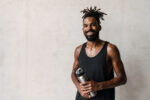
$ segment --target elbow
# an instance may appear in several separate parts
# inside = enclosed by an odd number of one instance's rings
[[[126,84],[127,83],[127,79],[126,75],[119,75],[118,78],[119,84],[122,85]]]
[[[71,79],[73,79],[73,73],[71,73]]]
[[[74,72],[72,72],[71,75],[71,79],[73,80],[75,76]]]
[[[122,84],[126,84],[127,82],[127,78],[125,78],[122,82]]]
[[[122,85],[127,83],[127,77],[126,76],[121,78],[121,83]]]

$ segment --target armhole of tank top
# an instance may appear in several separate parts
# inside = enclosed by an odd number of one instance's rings
[[[79,54],[78,59],[80,57],[82,52],[83,52],[84,47],[86,43],[87,42],[83,43]]]
[[[106,57],[107,55],[107,50],[109,42],[108,41],[104,41],[106,42],[105,47],[106,52],[105,50],[106,53]]]
[[[113,65],[110,66],[112,67],[111,70],[110,75],[112,75],[108,78],[111,78],[109,80],[115,77],[113,66]],[[107,42],[106,51],[106,60],[107,58],[107,54],[108,54],[107,50],[109,42]]]
[[[108,61],[107,60],[107,51],[109,42],[108,41],[104,41],[106,42],[105,47],[105,61]],[[107,62],[105,62],[105,63],[106,63]]]
[[[109,43],[108,41],[105,41],[104,54],[105,64],[104,68],[105,72],[104,70],[105,75],[107,74],[107,68],[106,70],[107,62],[107,47]],[[105,81],[109,80],[108,79],[108,78],[109,77],[105,76]]]

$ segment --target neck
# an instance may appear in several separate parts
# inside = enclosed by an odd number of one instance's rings
[[[87,43],[87,47],[91,48],[95,48],[98,44],[99,43],[102,41],[99,39],[98,39],[94,41],[88,41]]]

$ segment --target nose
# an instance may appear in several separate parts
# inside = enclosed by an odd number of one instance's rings
[[[87,31],[91,30],[93,28],[89,25],[87,28]]]

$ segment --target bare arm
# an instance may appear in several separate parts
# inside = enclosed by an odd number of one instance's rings
[[[87,93],[84,87],[80,85],[82,84],[80,83],[79,82],[75,74],[75,72],[78,68],[79,60],[78,61],[79,54],[81,50],[81,47],[83,46],[78,46],[75,51],[74,56],[74,62],[72,71],[71,76],[73,82],[80,93],[81,96],[85,98],[90,98],[90,97],[89,93]]]
[[[87,90],[86,92],[88,93],[92,91],[96,91],[108,88],[113,88],[126,83],[127,82],[127,78],[125,72],[123,64],[120,57],[119,51],[116,46],[115,46],[111,44],[108,45],[107,54],[108,54],[107,56],[111,59],[111,63],[112,63],[114,69],[117,76],[114,78],[110,80],[102,82],[97,82],[93,81],[93,80],[82,83],[81,85],[85,86]]]
[[[117,47],[111,44],[109,44],[108,47],[107,51],[108,53],[108,57],[110,57],[110,59],[111,59],[114,70],[117,76],[114,78],[110,80],[99,83],[100,85],[99,84],[100,87],[98,88],[104,88],[102,89],[109,88],[113,88],[118,86],[121,85],[125,84],[127,82],[127,78],[126,75],[122,61],[120,57],[120,55],[119,51]],[[101,85],[102,83],[102,87]]]
[[[78,46],[75,50],[74,55],[74,62],[72,71],[71,76],[73,82],[78,89],[79,84],[80,84],[75,74],[76,69],[77,70],[79,62],[78,61],[78,57],[80,52],[80,48]]]

